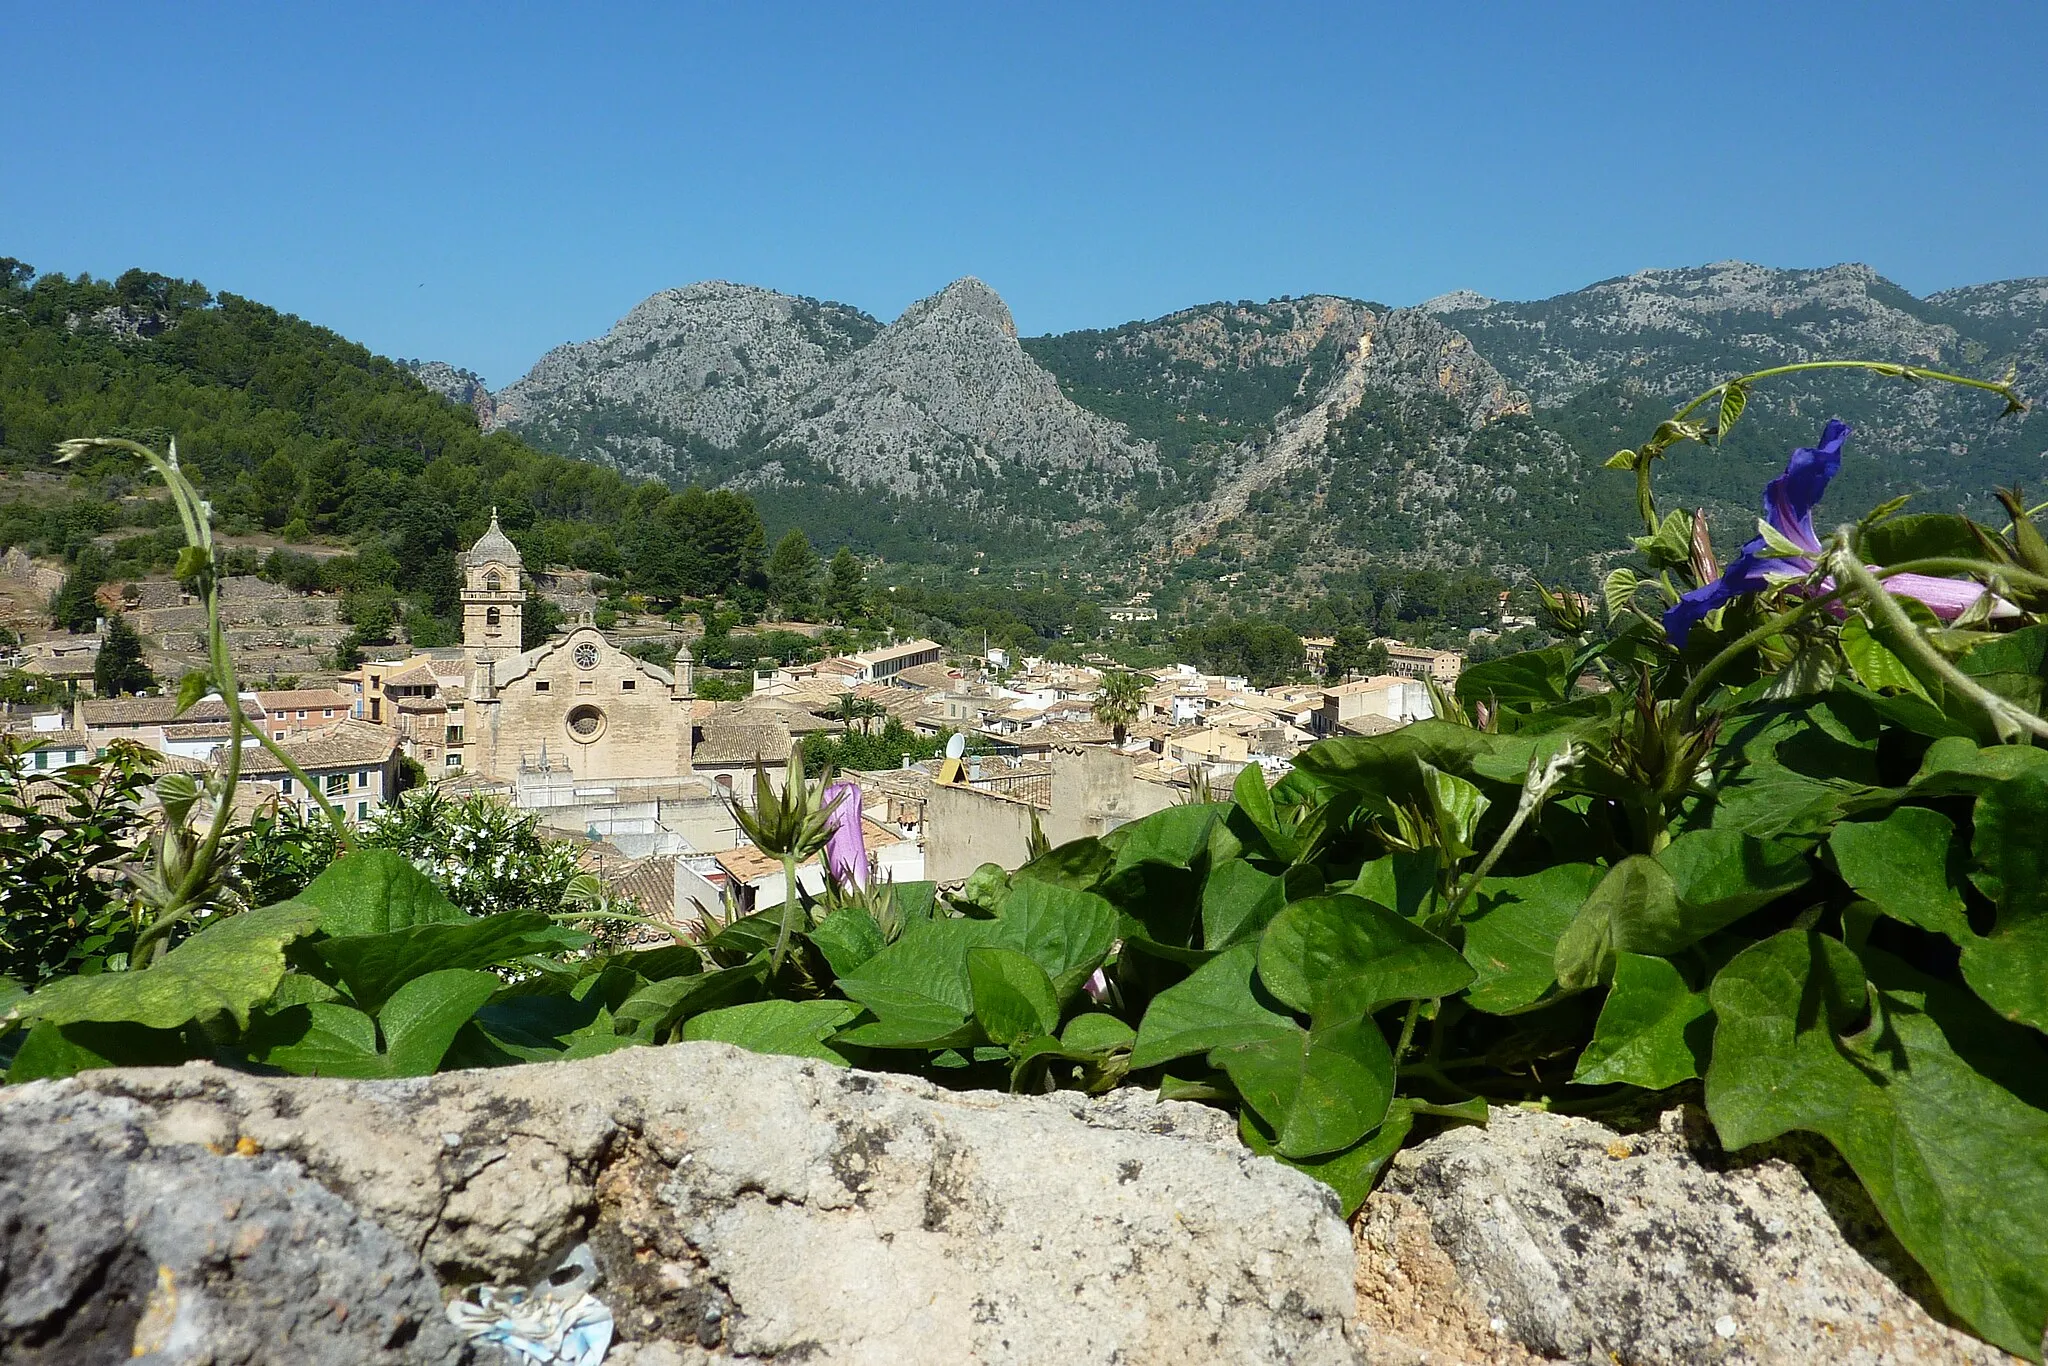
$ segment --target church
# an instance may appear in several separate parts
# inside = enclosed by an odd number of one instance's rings
[[[520,554],[501,528],[494,508],[489,529],[461,556],[464,651],[467,665],[466,771],[509,782],[524,773],[567,772],[577,782],[676,777],[691,773],[693,667],[687,647],[678,654],[674,673],[626,654],[593,625],[583,623],[532,649],[520,648],[525,598]]]

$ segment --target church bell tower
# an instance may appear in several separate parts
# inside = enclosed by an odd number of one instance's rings
[[[526,594],[521,584],[522,561],[517,549],[502,530],[494,507],[488,530],[462,555],[463,587],[460,595],[463,607],[463,642],[473,665],[522,650],[522,621]]]

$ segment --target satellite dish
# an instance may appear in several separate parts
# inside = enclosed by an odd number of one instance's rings
[[[957,760],[963,756],[966,746],[965,735],[956,731],[949,739],[945,748],[946,758]]]

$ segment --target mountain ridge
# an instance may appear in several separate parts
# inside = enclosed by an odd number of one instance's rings
[[[2048,390],[2048,278],[1990,282],[1918,298],[1859,262],[1797,271],[1729,261],[1619,275],[1549,299],[1507,302],[1459,289],[1404,309],[1331,294],[1203,304],[1107,328],[1020,338],[1006,304],[981,281],[965,276],[882,323],[853,308],[720,281],[651,295],[602,338],[552,350],[530,374],[494,395],[495,420],[545,447],[645,474],[793,495],[846,510],[920,503],[931,516],[1031,528],[1062,557],[1175,571],[1209,547],[1256,564],[1266,553],[1233,523],[1325,519],[1336,496],[1354,544],[1309,528],[1302,552],[1345,562],[1394,552],[1434,561],[1467,554],[1456,535],[1479,536],[1469,556],[1500,572],[1564,557],[1589,573],[1630,528],[1590,473],[1614,449],[1637,441],[1673,404],[1736,373],[1823,356],[1861,356],[1984,374],[2015,367],[2025,392]],[[1823,411],[1852,414],[1860,430],[1843,480],[1845,501],[1880,489],[1918,492],[1925,509],[1980,505],[1993,484],[2042,476],[2048,427],[2037,415],[1994,425],[1978,395],[1835,374],[1801,375],[1758,388],[1744,424],[1721,449],[1668,463],[1659,488],[1736,530],[1753,514],[1755,491]]]

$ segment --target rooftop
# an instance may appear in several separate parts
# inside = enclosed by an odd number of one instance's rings
[[[345,719],[329,729],[279,743],[295,762],[308,771],[383,764],[396,752],[398,740],[389,729]],[[284,774],[286,769],[268,750],[252,746],[244,749],[242,772],[251,776]]]
[[[496,508],[493,508],[490,525],[485,533],[461,557],[464,565],[493,563],[517,569],[524,565],[517,549],[501,529]]]

